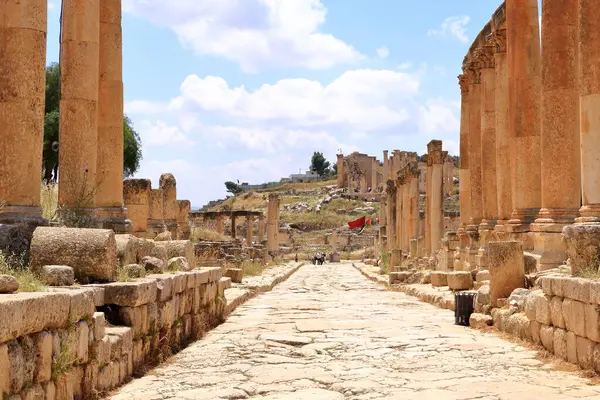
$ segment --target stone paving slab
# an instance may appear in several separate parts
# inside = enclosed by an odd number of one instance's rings
[[[560,400],[600,398],[600,387],[591,386],[589,381],[574,374],[555,370],[536,358],[536,353],[491,334],[453,325],[452,313],[418,301],[400,292],[389,291],[365,278],[349,263],[322,266],[306,265],[272,291],[250,300],[232,313],[226,322],[212,331],[202,340],[185,349],[166,364],[122,388],[112,399],[344,399],[525,400],[529,399]]]

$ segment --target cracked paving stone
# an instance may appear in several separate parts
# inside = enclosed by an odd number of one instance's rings
[[[237,308],[224,323],[144,377],[131,382],[110,397],[117,400],[126,399],[226,399],[335,400],[339,399],[468,400],[540,399],[549,400],[600,399],[600,387],[592,386],[590,381],[572,373],[555,370],[538,359],[535,352],[506,341],[493,334],[455,326],[453,313],[418,301],[400,292],[391,292],[366,279],[348,263],[318,266],[306,265],[280,285]]]

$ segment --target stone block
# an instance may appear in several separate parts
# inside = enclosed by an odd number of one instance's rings
[[[600,373],[600,344],[595,344],[593,352],[593,368],[596,373]]]
[[[69,375],[64,375],[59,377],[55,383],[56,391],[56,399],[74,399],[75,397],[73,392],[73,388],[70,379]]]
[[[157,285],[157,296],[156,301],[160,302],[164,302],[172,297],[173,289],[173,276],[169,275],[149,275],[145,278],[148,279],[155,280]]]
[[[83,366],[77,366],[72,368],[67,375],[68,384],[73,394],[73,399],[82,399],[82,386],[84,374],[84,370]]]
[[[85,366],[83,378],[82,383],[83,399],[90,393],[94,393],[97,387],[98,380],[98,376],[99,368],[97,363],[91,362]]]
[[[111,348],[110,355],[110,359],[114,361],[119,360],[123,355],[127,354],[132,351],[133,343],[133,332],[131,328],[127,327],[106,327],[106,335],[110,343]]]
[[[411,274],[407,272],[390,272],[389,277],[389,284],[397,284],[406,283],[409,278]]]
[[[92,358],[97,359],[99,367],[103,367],[105,365],[110,362],[111,356],[111,341],[109,337],[105,335],[103,338],[93,342],[91,348],[93,353]]]
[[[469,326],[474,329],[484,329],[492,325],[493,321],[492,322],[492,317],[488,315],[482,314],[472,313],[469,319]]]
[[[598,245],[600,237],[600,227],[596,224],[591,224],[587,225],[568,225],[563,228],[562,235],[562,239],[565,246],[568,259],[567,263],[571,268],[573,274],[578,275],[580,270],[587,268],[597,258]]]
[[[134,282],[119,282],[103,285],[105,292],[105,300],[106,304],[112,304],[127,307],[135,307],[155,301],[157,297],[157,284],[156,280],[150,279],[140,279]]]
[[[197,275],[196,276],[196,286],[199,286],[208,283],[211,275],[211,271],[207,268],[201,268],[194,271]]]
[[[53,350],[53,339],[52,334],[46,331],[43,331],[36,334],[32,335],[36,353],[36,362],[34,376],[36,382],[44,382],[51,379],[52,356]]]
[[[73,268],[66,266],[47,265],[42,267],[41,272],[42,280],[45,285],[52,286],[70,286],[74,284],[75,274]]]
[[[448,285],[451,290],[467,290],[473,288],[473,284],[472,273],[465,271],[457,271],[453,272],[449,272],[447,276]]]
[[[548,325],[552,324],[551,316],[550,303],[550,298],[540,293],[541,294],[534,297],[535,301],[535,310],[536,308],[535,316],[536,321],[541,324]]]
[[[532,321],[536,321],[536,309],[537,297],[544,295],[542,291],[538,290],[534,290],[528,295],[525,298],[523,306],[523,309],[527,317]],[[550,325],[549,323],[545,323],[545,325]]]
[[[170,327],[175,318],[174,316],[173,303],[174,303],[172,299],[158,304],[158,311],[157,328],[161,329],[165,327]]]
[[[140,265],[144,268],[147,273],[164,273],[167,267],[166,262],[157,257],[147,256],[140,260]]]
[[[487,270],[481,270],[483,271],[479,271],[476,275],[476,281],[479,282],[487,281],[491,281],[491,275],[489,271]]]
[[[439,271],[431,271],[431,282],[432,286],[437,287],[449,286],[448,285],[447,276],[447,272]]]
[[[42,384],[45,394],[45,400],[53,400],[57,399],[56,396],[56,387],[53,381],[49,381]]]
[[[128,234],[116,234],[115,237],[117,248],[117,256],[119,263],[119,265],[123,266],[131,264],[136,264],[138,261],[137,255],[138,255],[139,240],[135,236]]]
[[[522,242],[518,241],[507,241],[503,242],[488,242],[488,259],[489,271],[491,275],[491,287],[490,293],[492,306],[497,306],[497,299],[508,297],[515,289],[524,287],[525,281],[525,271]]]
[[[599,305],[593,304],[584,304],[585,322],[586,337],[596,342],[600,342],[600,330]]]
[[[144,278],[146,275],[146,269],[142,266],[138,264],[128,264],[122,267],[125,274],[128,278],[136,279],[139,278]]]
[[[141,367],[144,363],[145,361],[145,357],[143,351],[143,341],[141,340],[136,340],[133,342],[132,355],[132,359],[133,367],[134,371]]]
[[[24,387],[30,387],[33,383],[36,364],[36,350],[32,339],[28,336],[23,336],[19,341],[15,340],[12,340],[7,343],[8,349],[9,363],[7,364],[9,367],[10,384],[12,393],[20,393]]]
[[[173,294],[178,294],[184,291],[187,287],[188,276],[187,274],[182,272],[180,272],[172,274],[173,280]]]
[[[584,303],[590,303],[590,281],[585,279],[579,278],[575,278],[571,277],[563,280],[563,293],[565,298],[569,298]]]
[[[188,261],[185,257],[174,257],[169,259],[167,263],[169,272],[170,271],[190,271],[191,269],[190,263]]]
[[[551,326],[541,325],[540,330],[540,338],[541,342],[545,349],[552,353],[554,348],[554,332],[555,328]]]
[[[154,303],[149,303],[147,306],[147,315],[148,329],[149,333],[152,333],[156,331],[158,318],[158,304],[153,302]]]
[[[531,337],[534,344],[539,345],[541,344],[541,339],[540,334],[541,324],[540,324],[536,321],[531,321],[530,319],[530,327]]]
[[[68,292],[70,297],[69,321],[75,322],[92,317],[96,309],[95,304],[95,295],[94,291],[86,289],[82,289],[78,290],[71,290]]]
[[[44,400],[45,398],[45,391],[41,384],[36,384],[32,386],[34,387],[29,388],[23,392],[22,393],[20,397],[17,398],[20,400]]]
[[[567,331],[563,329],[557,328],[554,331],[554,344],[553,351],[556,356],[566,361],[568,359],[567,344]]]
[[[88,359],[89,339],[90,334],[89,327],[85,321],[81,321],[76,324],[75,332],[76,344],[76,356],[79,363],[82,364],[87,363]]]
[[[222,277],[218,282],[218,290],[219,294],[224,294],[224,291],[227,289],[231,288],[231,284],[232,284],[231,278],[227,277]]]
[[[563,298],[558,296],[553,296],[550,302],[550,310],[552,323],[555,327],[562,328],[566,327],[563,315],[562,304],[563,306]]]
[[[77,281],[83,284],[94,282],[109,282],[114,280],[116,276],[117,256],[117,250],[115,234],[112,230],[47,227],[38,227],[34,232],[30,247],[30,268],[37,272],[45,265],[67,265],[73,268]]]
[[[16,278],[10,275],[0,275],[0,294],[10,294],[16,292],[19,288],[19,283]]]
[[[594,342],[587,338],[578,336],[576,339],[577,353],[577,363],[581,368],[586,369],[592,369],[594,365],[593,360],[593,355],[595,346],[595,342]]]
[[[0,295],[0,337],[0,343],[5,342],[11,339],[28,334],[42,331],[48,329],[57,329],[63,327],[67,324],[69,313],[70,299],[67,293],[55,293],[42,292],[38,293],[19,293],[8,295]]]
[[[590,303],[595,304],[600,304],[600,281],[590,281]]]
[[[0,345],[0,365],[7,366],[0,369],[0,395],[7,394],[11,392],[10,369],[9,367],[10,363],[8,352],[8,347],[5,343]]]
[[[566,329],[576,334],[576,335],[585,337],[586,333],[585,324],[585,307],[584,303],[566,298],[565,298],[563,302],[563,318],[565,322]]]
[[[243,277],[243,270],[240,268],[228,268],[225,273],[226,277],[230,278],[233,283],[242,283]]]
[[[552,277],[550,276],[541,276],[537,281],[537,285],[541,287],[543,291],[544,294],[548,296],[552,296],[554,295],[552,289]]]
[[[105,316],[103,312],[95,312],[92,317],[92,322],[93,336],[95,340],[101,340],[105,335],[105,329],[106,325]]]
[[[204,267],[199,270],[206,271],[208,271],[209,277],[208,283],[209,282],[215,282],[219,280],[222,276],[223,274],[223,270],[219,267]]]
[[[478,289],[477,298],[477,303],[483,305],[489,305],[490,303],[490,286],[488,285],[483,285]]]
[[[122,321],[123,325],[132,328],[134,339],[140,338],[146,335],[148,331],[147,309],[147,305],[142,305],[137,307],[120,307],[119,312],[120,320]]]
[[[554,296],[565,297],[563,287],[565,286],[563,283],[565,279],[568,279],[568,277],[559,275],[552,275],[545,278],[551,281],[551,287],[552,295]]]
[[[577,335],[570,331],[566,331],[567,353],[567,361],[571,363],[576,364],[578,363],[577,352]]]

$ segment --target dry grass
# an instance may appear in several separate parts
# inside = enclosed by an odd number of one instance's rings
[[[241,268],[243,271],[243,275],[246,276],[257,276],[262,274],[266,268],[266,266],[260,262],[246,260],[241,264]]]
[[[27,268],[24,263],[22,257],[12,256],[7,256],[0,252],[0,274],[13,276],[19,283],[19,292],[37,292],[44,291],[46,288],[38,275]]]
[[[290,224],[296,224],[300,230],[312,231],[316,230],[331,229],[338,228],[345,225],[349,219],[347,215],[338,214],[334,212],[322,210],[319,214],[315,212],[298,214],[289,212],[281,213],[281,221]]]
[[[203,241],[220,242],[229,240],[229,238],[223,235],[221,235],[217,232],[213,230],[202,228],[192,228],[191,233],[191,240],[194,242]]]
[[[42,215],[45,219],[50,220],[54,219],[58,205],[58,187],[57,183],[52,185],[42,185],[41,190],[41,205],[43,210]]]

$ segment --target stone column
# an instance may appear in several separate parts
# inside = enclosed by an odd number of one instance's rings
[[[178,231],[177,240],[190,240],[190,231],[189,216],[191,209],[191,202],[188,200],[177,200],[178,210],[178,216],[177,220],[178,226]]]
[[[268,208],[267,221],[267,242],[269,252],[274,252],[278,250],[279,246],[278,238],[279,230],[279,222],[278,224],[279,216],[279,195],[272,193],[269,196]]]
[[[246,243],[248,247],[251,247],[253,243],[253,231],[254,223],[253,219],[254,219],[252,215],[248,215],[247,217],[246,215]]]
[[[334,230],[331,235],[330,239],[331,243],[332,251],[333,254],[337,253],[338,249],[338,232]]]
[[[99,0],[64,0],[62,6],[61,52],[60,56],[61,74],[60,126],[59,137],[60,146],[59,157],[59,208],[66,209],[86,210],[90,214],[94,214],[95,200],[97,185],[96,176],[97,156],[98,120],[99,38],[100,32]]]
[[[383,153],[383,182],[385,183],[389,178],[390,180],[390,170],[389,172],[390,167],[388,155],[388,150],[384,150]]]
[[[223,215],[218,215],[215,217],[216,221],[216,230],[219,235],[224,235],[223,218],[224,218]]]
[[[403,185],[398,176],[395,181],[396,189],[396,195],[395,210],[394,212],[396,216],[395,223],[395,241],[394,250],[402,250],[403,236],[404,232],[403,231]]]
[[[418,202],[419,198],[418,185],[420,172],[418,166],[418,162],[412,160],[406,167],[405,174],[406,172],[405,179],[407,181],[408,193],[407,207],[408,209],[408,248],[411,258],[417,258],[417,246],[419,218]]]
[[[236,239],[237,237],[237,233],[236,216],[234,212],[232,212],[230,217],[231,231],[231,235],[232,239]]]
[[[540,48],[538,0],[506,0],[506,16],[508,52],[509,108],[509,131],[511,135],[512,150],[514,162],[512,173],[512,189],[513,210],[511,219],[505,227],[508,232],[528,232],[530,223],[537,217],[541,204],[541,183],[540,136]]]
[[[561,232],[565,225],[573,223],[578,214],[581,202],[580,137],[579,114],[578,24],[578,0],[543,0],[542,5],[542,41],[544,45],[541,61],[542,69],[541,112],[541,133],[540,137],[541,157],[541,208],[539,217],[531,227],[534,249],[538,270],[545,270],[562,265],[566,258],[566,249],[561,239]],[[584,144],[581,148],[584,152],[588,148]]]
[[[123,120],[122,42],[121,15],[121,0],[100,0],[100,21],[98,97],[98,118],[96,194],[96,211],[99,222],[103,228],[112,229],[119,233],[124,233],[131,230],[131,224],[127,217],[127,211],[123,206],[123,161],[124,157]]]
[[[461,91],[461,110],[460,133],[460,150],[459,179],[459,191],[460,217],[461,223],[457,233],[460,245],[456,255],[455,253],[455,266],[460,271],[467,257],[466,242],[467,244],[466,228],[470,219],[470,185],[469,162],[469,125],[470,121],[469,114],[469,86],[468,76],[465,69],[465,74],[459,75],[458,78]]]
[[[377,167],[379,163],[377,159],[374,156],[372,159],[371,185],[370,183],[371,189],[371,190],[374,194],[378,185],[377,182]]]
[[[495,45],[495,80],[496,84],[495,95],[495,113],[496,153],[496,178],[497,200],[497,213],[498,219],[495,229],[498,233],[504,230],[503,226],[507,223],[511,216],[512,210],[512,190],[511,173],[512,169],[511,150],[511,145],[508,128],[508,81],[507,58],[506,29],[494,30],[489,38]]]
[[[164,200],[163,191],[160,189],[151,189],[149,193],[149,206],[148,217],[147,230],[149,233],[156,234],[164,232],[166,230],[166,226],[164,222]]]
[[[402,231],[403,233],[401,242],[403,254],[409,254],[410,248],[410,220],[411,216],[410,211],[411,210],[410,195],[411,181],[410,176],[407,172],[403,177],[402,182]]]
[[[178,207],[177,202],[176,179],[171,173],[165,173],[160,176],[159,182],[159,186],[162,191],[163,197],[163,219],[168,231],[172,233],[173,237],[176,237],[177,231],[177,223]]]
[[[442,151],[442,141],[438,140],[433,140],[427,145],[428,151],[428,174],[431,170],[431,178],[428,187],[427,197],[429,200],[428,217],[429,242],[430,255],[434,257],[441,247],[441,241],[444,229],[443,222],[443,166],[447,153]]]
[[[129,179],[124,181],[123,188],[123,195],[125,203],[132,226],[133,233],[146,232],[148,228],[149,210],[149,200],[151,189],[151,181],[147,179]]]
[[[469,81],[469,143],[468,147],[469,159],[470,195],[470,217],[467,229],[471,231],[476,231],[483,218],[483,200],[482,177],[481,136],[481,111],[482,107],[481,100],[481,62],[475,57],[468,63]]]
[[[40,202],[44,116],[47,14],[47,0],[31,0],[27,1],[7,0],[0,5],[2,12],[0,19],[0,122],[0,217],[0,223],[13,223],[23,221],[43,222]]]
[[[344,187],[344,166],[343,161],[344,157],[343,154],[337,154],[337,182],[338,188],[340,188]]]
[[[425,198],[425,204],[424,223],[425,227],[424,231],[425,243],[425,257],[431,257],[431,231],[430,227],[431,221],[431,194],[432,172],[432,166],[429,159],[429,155],[427,155],[426,179]]]
[[[263,214],[262,213],[259,217],[258,236],[258,243],[261,244],[264,242],[265,238],[265,218]]]
[[[396,247],[396,225],[397,217],[396,213],[397,195],[397,189],[394,180],[389,179],[386,184],[387,204],[387,229],[386,227],[387,235],[387,250],[391,253]]]

